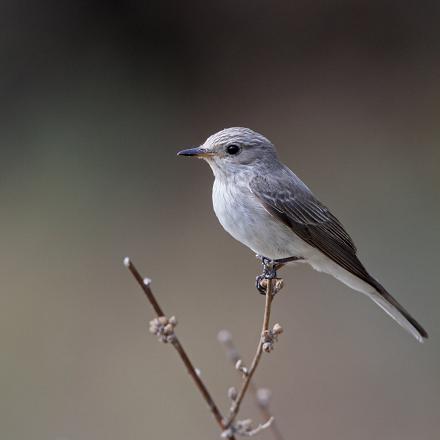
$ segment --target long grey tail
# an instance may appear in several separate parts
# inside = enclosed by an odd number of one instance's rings
[[[376,291],[369,294],[370,298],[378,305],[401,326],[415,337],[418,341],[422,343],[428,338],[428,334],[422,326],[408,313],[404,307],[402,307],[394,297],[386,291],[384,287],[374,280],[372,280],[371,284]]]

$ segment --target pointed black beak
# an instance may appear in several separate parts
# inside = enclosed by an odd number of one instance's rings
[[[186,156],[206,157],[212,154],[212,153],[207,150],[207,149],[200,147],[196,147],[198,148],[193,148],[182,150],[177,153],[177,155]]]

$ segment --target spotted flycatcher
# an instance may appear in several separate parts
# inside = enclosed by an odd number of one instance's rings
[[[209,137],[200,147],[179,151],[179,155],[203,158],[208,162],[215,176],[212,195],[214,211],[225,230],[260,256],[265,264],[277,269],[288,261],[299,261],[308,263],[316,270],[330,274],[353,289],[365,294],[420,342],[428,337],[427,332],[367,271],[356,255],[356,248],[351,238],[336,217],[322,203],[318,201],[309,189],[289,168],[279,161],[275,148],[267,138],[247,128],[236,127],[223,130]]]

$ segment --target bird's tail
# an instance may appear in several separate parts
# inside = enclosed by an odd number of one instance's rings
[[[376,291],[370,292],[369,293],[370,298],[401,326],[415,337],[418,341],[422,343],[428,338],[428,334],[425,330],[398,302],[393,296],[386,291],[384,287],[374,280],[375,281],[371,283]]]

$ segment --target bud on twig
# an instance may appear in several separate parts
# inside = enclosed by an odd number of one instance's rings
[[[260,406],[266,408],[269,404],[271,396],[271,391],[267,388],[259,388],[256,395],[257,397],[257,401]]]
[[[243,361],[241,359],[237,361],[235,365],[235,368],[239,371],[244,375],[247,376],[248,374],[248,369],[243,365]]]
[[[230,438],[236,434],[245,437],[251,437],[257,434],[263,430],[269,428],[274,421],[274,417],[271,417],[268,421],[263,424],[260,424],[255,428],[252,427],[252,420],[250,419],[239,420],[222,433],[221,436],[223,438]]]
[[[166,343],[173,342],[176,338],[174,330],[177,323],[177,319],[173,316],[169,319],[164,316],[160,316],[150,321],[149,331],[157,336],[158,336],[159,341]]]
[[[275,335],[281,335],[279,334],[283,333],[283,329],[281,325],[278,323],[277,323],[273,326],[272,331],[272,333]]]
[[[236,388],[234,387],[230,387],[228,390],[228,396],[230,400],[235,401],[237,397],[238,394]]]
[[[224,344],[229,342],[232,340],[232,336],[230,332],[229,331],[224,329],[225,330],[220,330],[217,335],[217,337],[218,341]]]
[[[274,343],[278,341],[278,336],[283,333],[283,329],[281,325],[278,323],[276,323],[271,330],[268,330],[263,333],[262,340],[261,339],[262,346],[262,350],[267,353],[271,352],[274,348]]]

